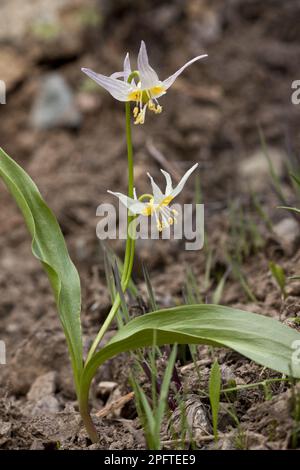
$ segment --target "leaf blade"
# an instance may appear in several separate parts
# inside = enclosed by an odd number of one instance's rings
[[[0,175],[8,190],[14,198],[24,217],[27,226],[32,238],[32,251],[34,255],[42,264],[48,276],[53,290],[61,321],[66,337],[71,356],[72,365],[75,372],[75,382],[77,390],[79,389],[79,379],[82,369],[82,343],[80,317],[81,303],[81,293],[79,275],[69,256],[63,235],[56,218],[43,199],[36,185],[24,170],[0,148]]]
[[[219,365],[217,360],[215,360],[211,369],[209,381],[209,397],[211,406],[212,414],[213,431],[215,440],[216,441],[218,437],[218,419],[220,402],[221,380],[221,374]]]
[[[104,361],[117,354],[131,350],[151,346],[153,335],[155,330],[157,346],[167,344],[207,344],[219,347],[227,347],[232,349],[263,366],[268,367],[286,375],[291,374],[291,365],[292,355],[294,351],[292,347],[293,342],[300,339],[300,334],[294,330],[269,317],[222,306],[201,304],[202,305],[189,305],[156,311],[131,320],[123,329],[118,332],[102,350],[94,355],[83,372],[81,387],[84,396],[87,392],[91,381],[97,369]],[[294,378],[300,378],[300,366],[294,372]]]

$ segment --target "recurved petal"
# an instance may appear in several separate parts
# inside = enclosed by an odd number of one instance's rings
[[[207,57],[207,54],[203,54],[203,55],[195,57],[189,61],[178,70],[172,75],[162,82],[166,90],[172,85],[177,78],[185,69],[186,68],[195,62],[203,58]]]
[[[172,180],[170,174],[162,169],[161,170],[161,171],[165,177],[166,181],[166,188],[165,195],[169,195],[173,189],[172,182]]]
[[[89,69],[84,68],[80,69],[93,80],[102,87],[106,90],[116,99],[120,101],[128,101],[128,95],[131,88],[129,84],[117,79],[118,78],[108,77],[101,74],[98,74]]]
[[[130,60],[129,53],[127,53],[124,60],[124,81],[126,81],[127,82],[129,77],[132,72]]]
[[[109,190],[107,192],[117,197],[121,202],[121,203],[129,209],[131,213],[138,215],[138,214],[142,214],[146,206],[146,204],[139,201],[135,199],[133,199],[121,193],[117,192],[113,192]]]
[[[164,195],[158,186],[155,182],[152,176],[148,173],[147,174],[150,179],[153,193],[154,200],[154,204],[158,204],[164,199]]]
[[[112,74],[111,74],[109,78],[113,78],[117,79],[122,78],[124,79],[125,74],[124,71],[119,71],[121,72],[115,72]]]
[[[173,198],[179,194],[182,190],[186,182],[194,170],[198,167],[198,163],[197,162],[194,166],[187,171],[178,184],[171,192],[170,195]]]
[[[159,81],[158,77],[156,73],[152,68],[149,63],[145,42],[142,40],[139,52],[137,61],[139,74],[140,74],[141,88],[144,89],[148,89],[156,86]]]

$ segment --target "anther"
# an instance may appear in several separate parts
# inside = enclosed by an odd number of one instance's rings
[[[133,113],[134,118],[138,118],[137,117],[139,113],[139,108],[136,106],[135,108],[134,106]]]
[[[156,112],[156,108],[155,105],[152,100],[149,100],[148,105],[150,111],[152,111]]]

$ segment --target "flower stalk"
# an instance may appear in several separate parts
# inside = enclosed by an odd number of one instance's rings
[[[130,227],[135,217],[128,209],[127,214],[127,236],[123,271],[121,281],[121,286],[124,293],[127,288],[131,275],[134,260],[135,242],[135,238],[130,235]],[[131,124],[130,102],[125,102],[126,135],[128,164],[128,197],[132,198],[134,194],[134,175],[133,152]],[[93,356],[103,337],[117,313],[121,303],[121,299],[119,294],[117,294],[109,313],[98,333],[89,351],[86,362],[86,365]],[[128,80],[132,80],[132,73]]]

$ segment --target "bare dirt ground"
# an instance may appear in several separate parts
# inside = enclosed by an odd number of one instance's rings
[[[0,78],[6,81],[8,89],[7,104],[0,107],[1,121],[0,145],[29,172],[60,222],[72,257],[80,273],[83,290],[82,318],[86,348],[109,310],[110,303],[105,281],[102,253],[96,235],[96,208],[102,201],[113,202],[106,190],[126,191],[126,154],[123,107],[103,91],[92,89],[79,69],[85,65],[107,75],[120,68],[126,50],[136,55],[141,38],[146,41],[152,62],[165,78],[191,57],[207,51],[209,58],[188,70],[162,101],[164,112],[159,116],[147,116],[146,126],[134,128],[135,172],[137,190],[147,190],[147,170],[159,180],[161,166],[148,150],[152,142],[173,168],[182,172],[195,162],[199,162],[202,198],[205,205],[207,238],[213,254],[211,283],[203,288],[208,251],[187,253],[180,242],[149,241],[138,244],[134,278],[146,303],[141,261],[147,264],[159,305],[174,305],[182,302],[187,268],[192,269],[204,298],[210,302],[218,279],[229,267],[225,252],[233,247],[231,209],[233,204],[254,219],[259,235],[249,238],[240,269],[252,294],[251,300],[232,269],[227,278],[221,303],[270,316],[296,326],[292,319],[300,316],[300,284],[292,281],[287,288],[288,296],[284,301],[269,272],[269,261],[279,262],[289,277],[300,273],[299,224],[289,213],[276,209],[279,202],[272,188],[268,165],[262,153],[257,124],[262,128],[288,201],[297,204],[284,167],[290,155],[299,156],[300,147],[299,126],[300,108],[291,103],[291,82],[300,78],[299,55],[300,50],[299,1],[214,0],[115,2],[101,1],[51,2],[51,11],[47,10],[49,2],[30,2],[33,7],[20,16],[20,1],[14,0],[0,6]],[[0,200],[0,337],[7,345],[7,366],[0,366],[0,449],[133,449],[146,448],[133,400],[114,413],[96,420],[100,438],[99,446],[91,445],[80,422],[66,346],[47,279],[30,251],[30,240],[21,216],[1,184]],[[276,449],[299,448],[292,411],[293,394],[289,383],[276,383],[267,393],[262,388],[240,391],[231,403],[237,421],[228,412],[228,403],[224,403],[220,419],[218,449]],[[189,392],[188,403],[194,409],[204,405],[209,420],[209,401],[200,397],[200,390],[207,389],[210,366],[216,356],[222,366],[223,384],[233,377],[239,385],[257,382],[279,375],[262,368],[229,351],[214,351],[202,346],[199,351],[201,383],[192,364],[176,364],[184,387]],[[63,77],[73,90],[76,107],[82,118],[71,130],[62,125],[50,130],[32,129],[30,118],[32,107],[46,74],[53,71]],[[93,384],[91,401],[94,414],[108,403],[131,391],[127,380],[128,358],[122,356],[104,365]],[[254,209],[251,194],[254,190],[273,226],[270,230]],[[216,445],[200,437],[196,438],[197,448],[212,449]],[[195,195],[191,184],[182,199],[190,203]],[[121,256],[124,246],[116,241],[112,246]],[[166,427],[163,431],[165,442],[170,441]],[[103,388],[103,381],[115,383]]]

